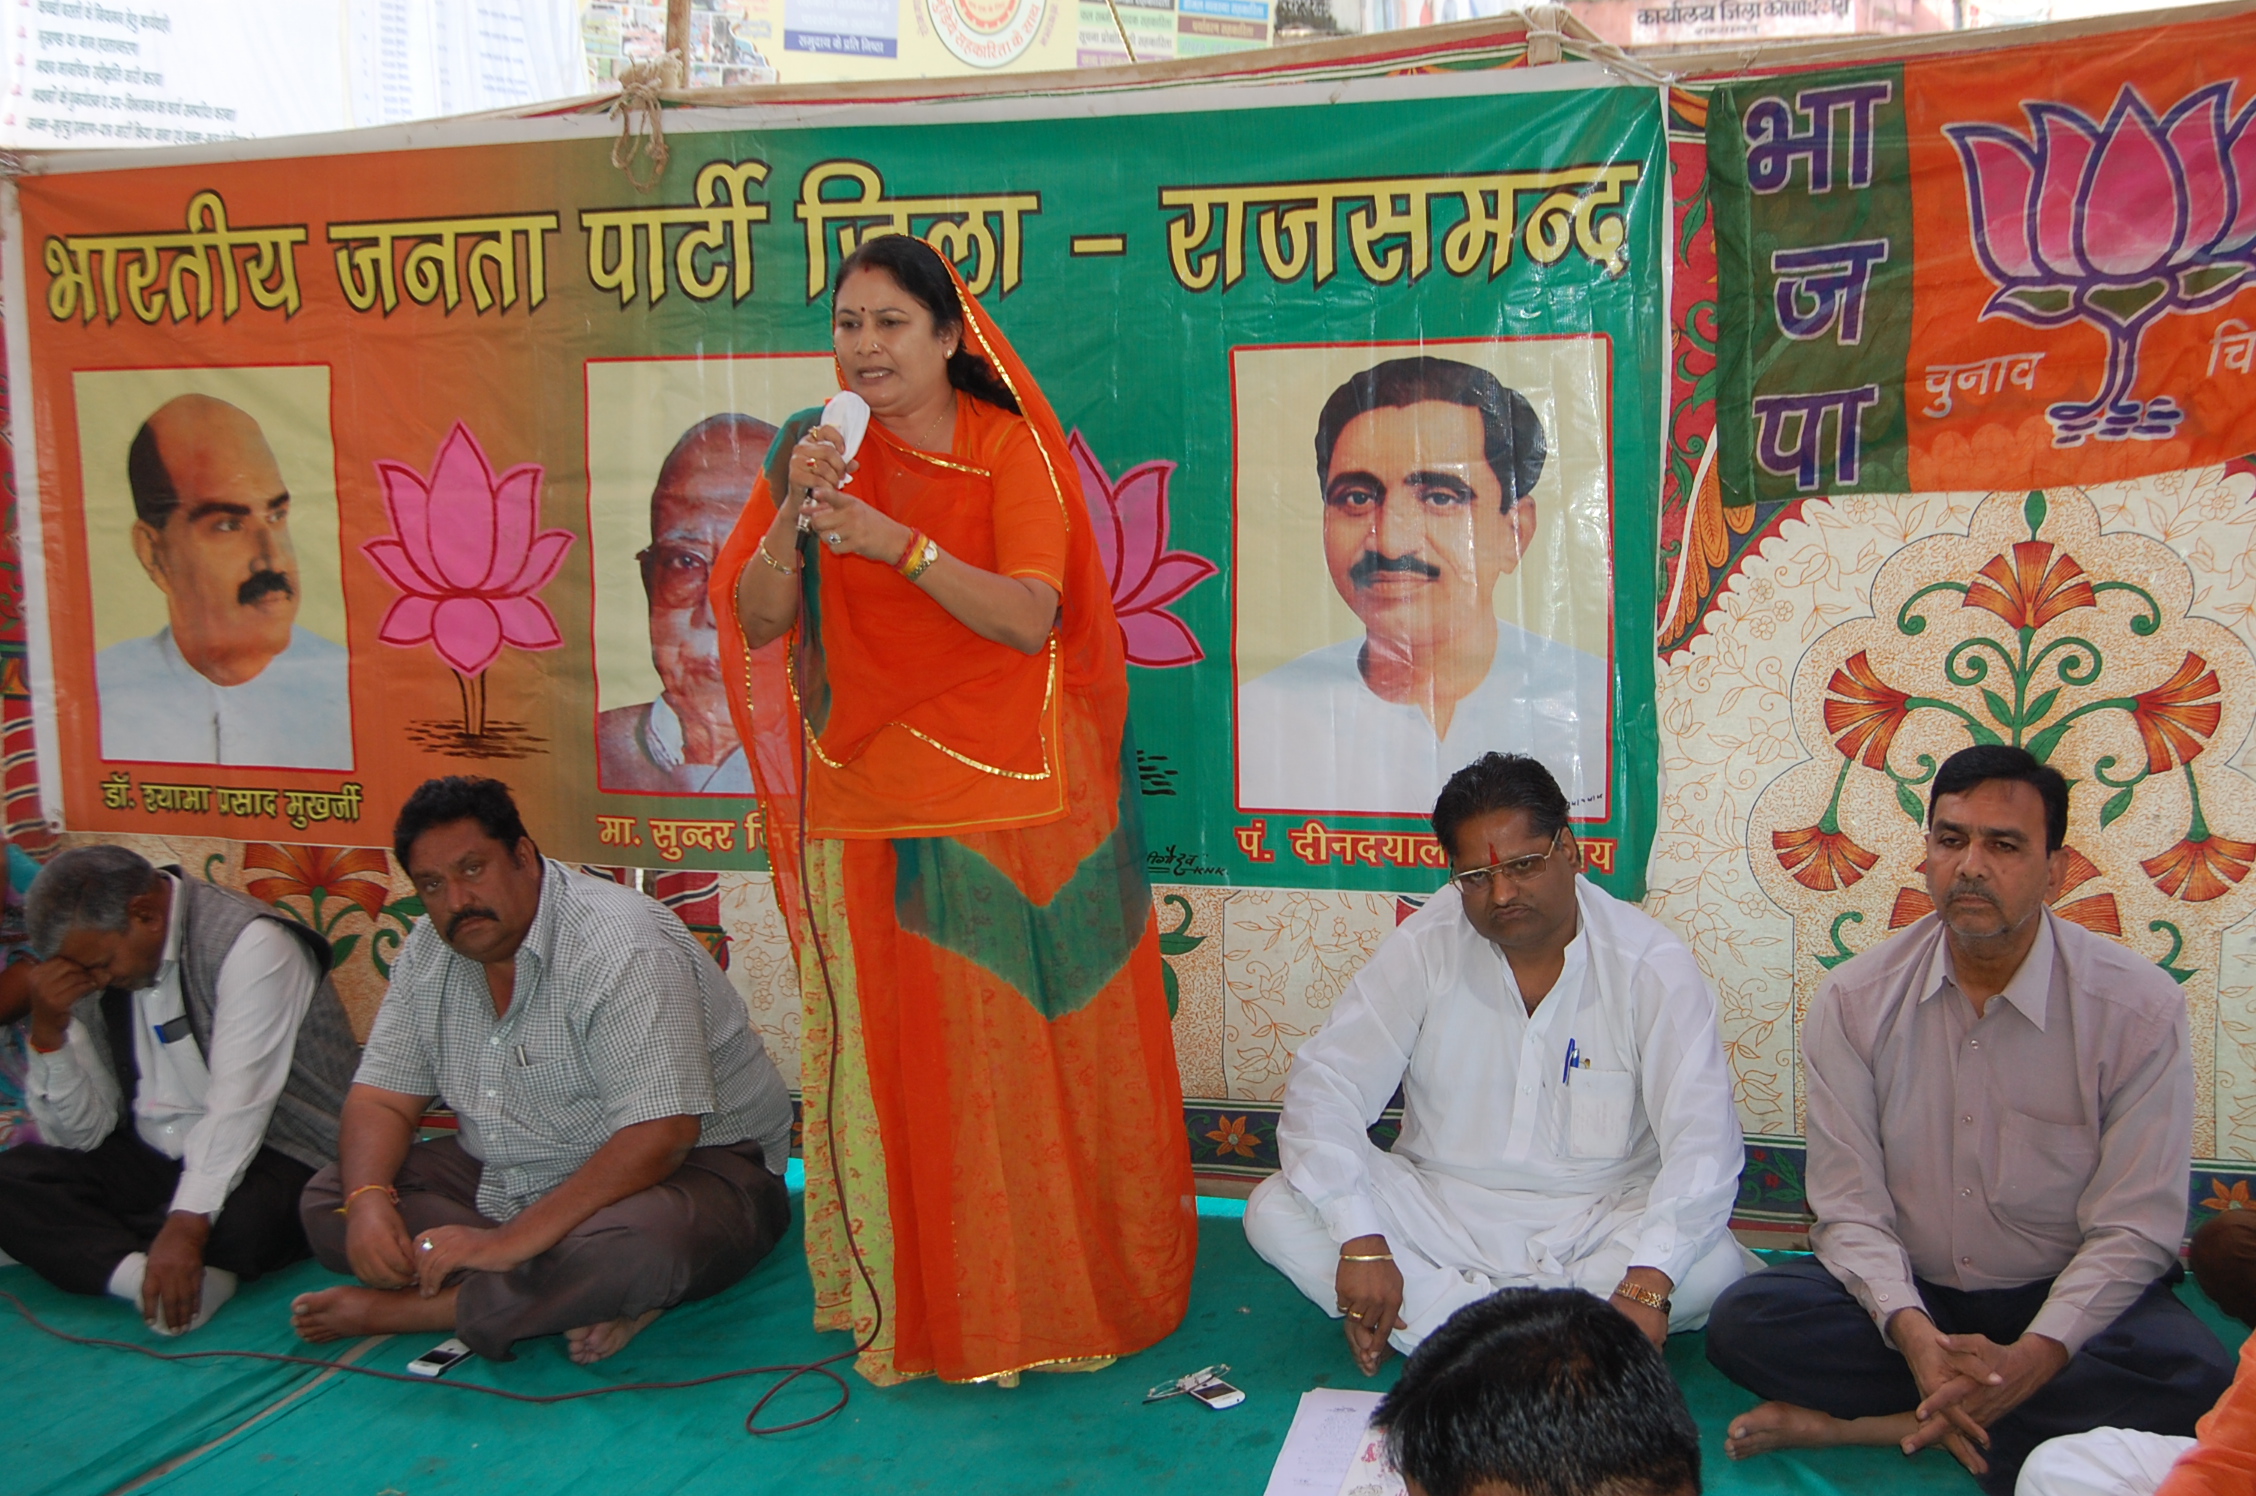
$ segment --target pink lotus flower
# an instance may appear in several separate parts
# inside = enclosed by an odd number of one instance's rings
[[[1217,573],[1216,565],[1195,553],[1168,550],[1168,484],[1176,465],[1167,461],[1150,461],[1127,470],[1117,482],[1111,479],[1077,428],[1068,437],[1125,639],[1128,663],[1149,668],[1183,667],[1206,657],[1191,629],[1165,608],[1198,583]]]
[[[575,536],[562,529],[537,532],[542,466],[524,463],[496,477],[477,439],[458,421],[439,447],[429,479],[396,460],[376,462],[394,533],[363,544],[364,555],[404,595],[394,602],[378,628],[381,641],[401,648],[429,643],[450,667],[465,677],[481,676],[506,644],[525,650],[555,649],[563,643],[555,618],[535,594],[555,576]]]
[[[2184,417],[2171,396],[2133,400],[2139,343],[2148,324],[2170,312],[2196,312],[2226,301],[2247,285],[2256,230],[2256,103],[2227,125],[2231,82],[2196,89],[2159,118],[2132,86],[2124,84],[2104,124],[2064,103],[2025,103],[2031,136],[1991,124],[1955,124],[1944,128],[1960,153],[1967,186],[1973,246],[1985,270],[2000,287],[1983,311],[2047,328],[2086,319],[2108,337],[2108,367],[2095,399],[2050,406],[2056,445],[2073,446],[2086,439],[2165,438]]]

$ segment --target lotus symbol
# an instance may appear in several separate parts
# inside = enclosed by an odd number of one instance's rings
[[[462,693],[465,737],[485,736],[485,673],[506,646],[533,651],[558,649],[563,641],[554,616],[536,594],[553,579],[575,537],[571,531],[539,529],[542,466],[524,463],[497,475],[477,438],[458,420],[440,445],[428,478],[405,463],[385,459],[376,463],[393,532],[364,543],[363,554],[402,595],[391,604],[377,632],[384,644],[402,648],[429,645],[456,674]]]
[[[2050,329],[2080,320],[2095,324],[2109,343],[2104,379],[2095,398],[2049,406],[2055,445],[2170,437],[2185,415],[2170,395],[2134,399],[2140,343],[2147,328],[2165,314],[2198,312],[2221,304],[2248,285],[2256,228],[2256,101],[2228,123],[2230,81],[2197,89],[2159,116],[2130,84],[2123,87],[2103,124],[2070,106],[2052,102],[2025,103],[2031,135],[1992,124],[1956,124],[1944,128],[1960,155],[1966,181],[1974,249],[1986,273],[2000,286],[1982,312]]]
[[[1142,463],[1113,480],[1078,428],[1067,439],[1093,523],[1095,539],[1108,576],[1129,664],[1150,668],[1175,668],[1202,661],[1205,652],[1188,626],[1167,607],[1200,582],[1216,574],[1218,568],[1202,555],[1169,548],[1169,484],[1176,465],[1165,460]]]

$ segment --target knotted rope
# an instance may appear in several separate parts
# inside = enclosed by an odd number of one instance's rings
[[[658,183],[670,153],[664,138],[661,90],[680,87],[685,72],[682,52],[675,50],[630,65],[617,75],[620,92],[608,112],[621,120],[621,134],[611,153],[612,164],[626,173],[637,192],[650,192]]]

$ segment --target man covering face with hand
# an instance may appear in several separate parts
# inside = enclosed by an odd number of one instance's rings
[[[328,975],[330,948],[318,935],[258,900],[149,863],[124,847],[92,846],[59,853],[26,893],[26,929],[43,960],[11,969],[0,996],[0,1020],[25,1017],[30,1050],[26,1103],[45,1143],[0,1152],[0,1248],[68,1291],[124,1298],[163,1334],[201,1326],[245,1280],[307,1256],[296,1200],[313,1172],[336,1157],[340,1108],[360,1052]]]

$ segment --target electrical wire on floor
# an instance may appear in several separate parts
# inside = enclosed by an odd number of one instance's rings
[[[230,1359],[299,1366],[346,1373],[381,1380],[486,1395],[528,1404],[553,1404],[628,1392],[679,1390],[762,1374],[788,1373],[787,1382],[808,1374],[820,1374],[838,1385],[839,1397],[836,1405],[806,1420],[752,1431],[765,1434],[779,1433],[821,1422],[844,1407],[850,1394],[842,1377],[828,1369],[831,1363],[856,1353],[850,1350],[816,1363],[739,1368],[689,1379],[624,1383],[551,1394],[533,1394],[477,1384],[382,1370],[344,1361],[318,1357],[236,1349],[166,1352],[128,1341],[77,1335],[44,1322],[14,1293],[0,1290],[0,1298],[34,1329],[71,1345],[133,1353],[153,1360],[171,1362]]]
[[[844,1410],[852,1398],[848,1382],[831,1368],[870,1349],[883,1328],[884,1302],[848,1225],[847,1242],[854,1265],[874,1308],[869,1335],[847,1349],[811,1362],[740,1368],[682,1380],[630,1382],[553,1394],[528,1394],[497,1387],[387,1371],[329,1358],[235,1349],[165,1352],[129,1341],[76,1335],[45,1323],[15,1294],[0,1289],[0,1297],[32,1328],[71,1345],[128,1352],[165,1363],[231,1359],[307,1367],[388,1381],[490,1396],[523,1404],[548,1405],[622,1393],[682,1390],[759,1375],[777,1375],[780,1379],[760,1396],[745,1416],[745,1432],[762,1438],[821,1424]],[[833,1122],[839,1049],[839,1004],[820,930],[816,930],[806,892],[809,886],[807,787],[810,729],[803,716],[800,720],[797,853],[802,904],[810,910],[807,932],[823,981],[829,1015],[823,1127],[835,1196],[844,1219],[851,1222]],[[836,1385],[837,1401],[810,1417],[768,1427],[757,1423],[760,1413],[786,1388],[808,1376],[821,1376]],[[802,542],[802,567],[807,563]]]

